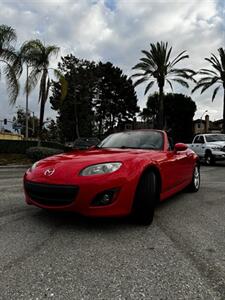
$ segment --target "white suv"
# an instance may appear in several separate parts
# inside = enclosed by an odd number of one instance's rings
[[[194,137],[192,144],[189,145],[190,148],[197,153],[200,158],[205,160],[206,165],[211,165],[215,163],[215,161],[224,160],[225,160],[225,134],[199,134]]]

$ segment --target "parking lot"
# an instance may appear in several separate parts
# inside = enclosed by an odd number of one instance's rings
[[[0,299],[151,299],[225,299],[225,164],[220,163],[214,167],[201,167],[202,184],[200,191],[194,194],[181,193],[161,204],[157,207],[153,224],[148,227],[143,227],[133,223],[128,219],[89,219],[77,216],[70,213],[49,213],[32,206],[27,206],[24,202],[22,187],[22,175],[25,169],[19,168],[0,168]]]

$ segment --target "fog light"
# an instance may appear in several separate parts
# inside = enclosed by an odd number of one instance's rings
[[[91,204],[93,205],[91,206],[103,206],[111,204],[115,199],[118,191],[118,189],[112,189],[105,191],[97,195],[93,200]]]

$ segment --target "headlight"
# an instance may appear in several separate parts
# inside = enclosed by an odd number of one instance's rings
[[[38,161],[36,162],[31,166],[30,171],[32,172],[37,166],[38,165]]]
[[[111,173],[119,169],[122,164],[123,163],[117,162],[114,162],[110,163],[104,163],[100,164],[92,165],[83,169],[80,173],[81,176],[87,176],[101,174]]]
[[[216,146],[212,147],[211,146],[212,150],[214,150],[221,151],[222,149],[222,147]]]

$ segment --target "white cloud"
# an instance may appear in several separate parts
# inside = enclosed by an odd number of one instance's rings
[[[208,66],[204,60],[212,52],[216,53],[217,49],[224,45],[225,40],[223,18],[225,11],[219,0],[176,0],[172,1],[130,0],[94,0],[54,0],[40,1],[0,0],[1,9],[0,14],[1,23],[10,25],[16,29],[18,37],[18,46],[25,40],[39,38],[48,44],[58,44],[61,48],[60,56],[73,52],[78,57],[97,60],[110,61],[122,68],[126,74],[132,75],[131,69],[141,56],[141,49],[148,49],[149,43],[163,40],[169,42],[173,47],[173,56],[184,50],[188,51],[190,58],[184,65],[197,69]],[[198,106],[197,118],[207,108],[212,119],[222,117],[222,95],[218,94],[217,98],[211,103],[212,90],[200,96],[198,92],[192,95]],[[1,94],[0,117],[12,115],[15,108],[8,107],[7,96],[3,79],[0,85]],[[38,113],[37,93],[35,91],[30,98],[30,107]],[[143,95],[143,87],[138,87],[137,91],[140,100],[139,105],[144,106],[146,99]],[[186,91],[175,84],[175,92],[183,92],[190,95],[190,91]],[[54,116],[55,114],[47,105],[46,116]],[[24,104],[24,98],[21,93],[17,104]],[[56,66],[56,60],[51,63]]]

